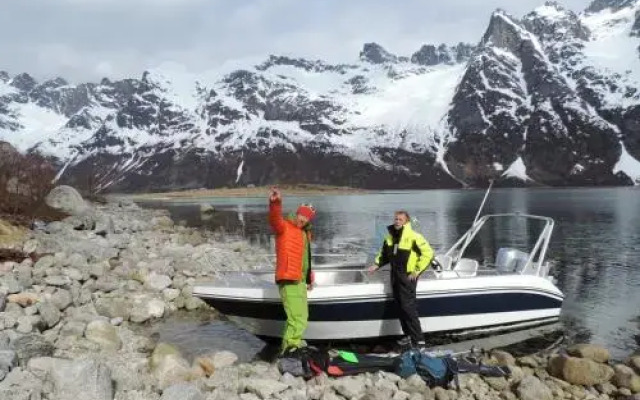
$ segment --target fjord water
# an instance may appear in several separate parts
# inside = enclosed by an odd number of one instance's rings
[[[568,189],[492,189],[482,213],[520,212],[551,217],[556,222],[547,257],[552,263],[551,273],[566,296],[562,314],[563,326],[570,340],[601,344],[611,349],[614,357],[624,357],[640,345],[640,190],[636,188],[574,188]],[[417,220],[416,224],[438,253],[444,253],[470,226],[484,195],[484,190],[435,190],[431,191],[396,191],[316,197],[295,197],[284,193],[284,210],[293,211],[300,202],[312,202],[319,212],[314,223],[315,251],[319,253],[340,252],[370,259],[380,242],[385,225],[391,222],[393,210],[406,209]],[[239,235],[264,249],[265,255],[273,252],[273,238],[267,224],[267,194],[260,198],[210,198],[177,202],[148,204],[169,209],[174,220]],[[542,224],[496,222],[483,229],[478,240],[470,250],[475,257],[491,260],[495,255],[495,246],[532,247]],[[200,217],[200,204],[211,204],[215,210],[210,219]]]

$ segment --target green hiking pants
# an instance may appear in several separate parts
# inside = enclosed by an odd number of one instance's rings
[[[282,340],[281,352],[291,347],[296,348],[301,347],[302,340],[304,332],[307,326],[308,316],[307,293],[306,282],[299,283],[293,283],[279,284],[279,293],[282,300],[287,319],[285,325]]]

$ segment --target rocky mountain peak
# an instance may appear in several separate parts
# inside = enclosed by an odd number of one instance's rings
[[[10,79],[10,75],[5,71],[1,71],[0,69],[0,82],[5,83],[9,81]]]
[[[493,46],[507,50],[513,53],[518,53],[523,39],[531,36],[520,24],[518,20],[499,8],[493,13],[488,27],[481,42],[482,46]]]
[[[609,9],[614,12],[619,11],[620,9],[632,6],[638,3],[638,0],[594,0],[589,6],[586,10],[586,12],[591,13],[596,13],[604,10]]]
[[[22,91],[27,92],[31,91],[37,84],[37,81],[27,73],[23,73],[18,75],[17,75],[11,80],[10,84],[16,88]]]
[[[450,47],[444,44],[437,46],[430,44],[425,44],[411,56],[410,61],[415,64],[427,66],[431,66],[441,64],[452,64],[466,62],[471,56],[474,49],[473,45],[465,43],[459,43],[458,45]]]
[[[360,60],[374,64],[394,63],[398,61],[398,57],[394,55],[386,50],[380,45],[376,43],[370,42],[372,43],[364,43],[363,49],[360,53]]]
[[[578,15],[570,10],[566,9],[559,4],[555,2],[550,1],[523,17],[522,22],[526,29],[530,31],[543,41],[562,41],[570,39],[588,40],[590,34],[588,28],[582,24]]]

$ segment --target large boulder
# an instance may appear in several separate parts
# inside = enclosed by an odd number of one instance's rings
[[[88,211],[89,207],[77,190],[69,186],[63,185],[55,187],[46,197],[45,201],[48,206],[54,209],[73,215],[82,215]]]
[[[53,345],[45,340],[43,336],[38,334],[25,334],[27,335],[20,336],[11,341],[11,346],[16,353],[19,361],[24,366],[31,358],[38,357],[49,356],[53,355],[55,349]]]
[[[629,389],[632,393],[640,393],[640,376],[637,375],[632,368],[625,365],[619,364],[614,367],[615,375],[613,380],[615,384],[619,387],[625,388]]]
[[[54,398],[61,399],[104,400],[113,400],[114,396],[111,372],[107,366],[101,362],[92,359],[72,360],[46,357],[46,358],[32,359],[29,364],[29,369],[46,377],[53,383],[54,393]]]
[[[605,383],[611,380],[614,375],[614,370],[609,365],[598,363],[589,359],[572,357],[568,356],[558,355],[553,357],[549,360],[548,371],[550,375],[575,385],[592,386]]]
[[[518,395],[521,400],[553,400],[553,395],[551,389],[548,387],[535,376],[527,376],[518,384],[517,391]]]
[[[104,349],[113,350],[119,350],[122,346],[122,342],[117,332],[116,328],[107,321],[103,320],[94,320],[88,324],[84,334],[87,339],[99,345]]]
[[[191,369],[189,364],[175,347],[165,343],[159,343],[156,347],[150,359],[149,365],[151,372],[155,379],[159,388],[163,389],[175,384],[188,380],[191,376]]]
[[[567,353],[572,356],[582,358],[590,359],[597,362],[601,363],[605,363],[609,361],[610,355],[609,351],[605,348],[600,346],[589,344],[577,344],[572,346],[567,349]]]

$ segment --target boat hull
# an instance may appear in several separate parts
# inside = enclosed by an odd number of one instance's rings
[[[416,301],[422,329],[425,333],[445,332],[478,329],[554,319],[560,316],[563,298],[561,292],[546,279],[534,277],[522,278],[486,278],[476,278],[420,282]],[[305,335],[305,340],[332,340],[395,336],[402,334],[398,311],[388,287],[369,285],[345,285],[339,289],[335,287],[319,288],[309,294],[309,320]],[[257,336],[277,338],[281,336],[286,316],[279,298],[272,293],[272,289],[265,288],[260,291],[237,289],[215,295],[203,293],[208,291],[203,287],[195,294],[232,320]]]

